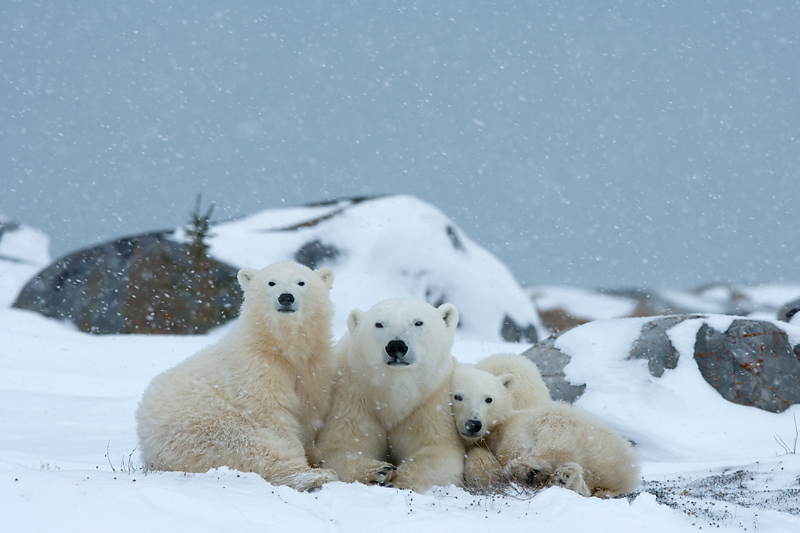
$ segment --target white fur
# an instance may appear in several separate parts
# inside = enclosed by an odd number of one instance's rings
[[[337,479],[334,472],[311,467],[320,461],[314,443],[315,435],[330,407],[329,396],[333,379],[330,326],[332,311],[329,293],[334,276],[328,267],[313,271],[296,263],[280,263],[261,270],[243,268],[237,276],[245,294],[240,316],[221,340],[153,379],[143,396],[137,412],[137,429],[143,462],[148,469],[200,472],[223,466],[257,473],[273,484],[284,484],[300,490],[310,490]]]
[[[548,401],[520,410],[514,410],[513,388],[521,380],[509,378],[509,374],[496,376],[468,365],[459,365],[452,376],[453,411],[455,424],[467,446],[464,477],[466,485],[482,487],[510,478],[525,482],[562,486],[585,496],[611,497],[633,491],[639,482],[639,467],[635,452],[629,443],[600,420],[572,406],[559,402]],[[482,431],[473,433],[466,430],[478,420]],[[486,403],[486,398],[492,398],[492,403]]]
[[[449,404],[449,391],[454,362],[450,352],[458,317],[457,309],[449,303],[435,308],[421,300],[396,299],[380,302],[367,311],[353,310],[348,319],[348,331],[334,350],[340,377],[334,388],[333,407],[319,436],[318,444],[327,468],[335,470],[341,480],[389,485],[423,492],[434,485],[461,484],[464,448],[453,426]],[[396,362],[389,355],[391,343],[400,341],[408,348],[406,354]]]
[[[499,353],[484,358],[474,365],[476,369],[483,370],[497,376],[512,374],[515,379],[515,383],[509,389],[511,393],[513,409],[518,410],[530,408],[545,404],[551,401],[550,393],[536,365],[531,361],[522,355],[510,353]]]

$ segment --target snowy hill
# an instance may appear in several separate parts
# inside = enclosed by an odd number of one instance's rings
[[[577,404],[605,420],[636,442],[644,464],[641,490],[629,498],[610,500],[588,499],[555,487],[532,494],[475,496],[455,487],[440,487],[422,495],[380,487],[334,483],[310,495],[268,484],[255,475],[221,469],[202,474],[142,473],[137,455],[134,412],[142,392],[151,378],[223,335],[225,327],[197,336],[88,335],[33,313],[9,308],[7,298],[0,307],[0,499],[3,503],[3,529],[10,531],[264,531],[298,530],[460,532],[479,524],[488,530],[534,529],[568,531],[693,531],[713,525],[723,531],[795,531],[800,529],[800,460],[796,454],[798,405],[776,414],[728,403],[703,381],[691,357],[681,357],[678,366],[656,381],[647,373],[645,361],[629,361],[626,355],[638,334],[642,318],[599,320],[563,334],[556,342],[572,359],[565,371],[571,381],[591,384]],[[366,306],[394,291],[423,291],[418,279],[400,274],[380,280],[364,277],[402,259],[406,269],[418,268],[413,232],[403,242],[368,254],[357,249],[336,273],[335,306]],[[285,246],[264,250],[258,233],[329,213],[331,206],[270,213],[218,226],[211,250],[218,257],[242,264],[261,264],[274,254],[284,256],[296,253],[296,233],[286,233]],[[0,294],[15,294],[26,280],[16,268],[24,263],[30,276],[42,265],[42,235],[30,231],[27,239],[0,242],[4,256],[30,258],[31,264],[0,259]],[[497,351],[522,352],[531,345],[498,342],[494,328],[483,337],[480,330],[458,331],[453,354],[470,363]],[[441,249],[453,249],[445,222],[433,214],[419,222],[418,231],[438,235],[440,245],[418,252],[438,261]],[[688,353],[695,325],[685,321],[669,333],[676,345]],[[383,239],[380,227],[368,227],[356,238],[367,250]],[[485,290],[466,279],[449,279],[453,293]],[[494,321],[498,310],[474,307],[471,321]],[[461,232],[458,238],[472,257],[491,265]],[[794,344],[800,342],[800,327],[782,324]],[[708,319],[721,328],[731,318],[717,315]],[[27,246],[39,251],[29,256],[21,253]],[[344,234],[338,244],[357,237]],[[320,237],[310,228],[308,240]]]
[[[540,337],[546,336],[532,303],[508,268],[493,255],[470,238],[437,208],[412,196],[388,196],[371,199],[347,200],[315,206],[264,211],[240,220],[215,225],[212,232],[210,253],[216,258],[237,266],[261,267],[278,261],[291,260],[331,265],[335,274],[332,296],[336,309],[335,324],[344,324],[348,313],[354,308],[368,309],[374,302],[388,298],[409,296],[426,300],[434,305],[447,301],[457,306],[461,316],[460,329],[478,338],[500,340],[501,328],[508,317],[521,327],[536,327]]]

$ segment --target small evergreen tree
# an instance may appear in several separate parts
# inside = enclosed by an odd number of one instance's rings
[[[201,201],[201,194],[197,193],[195,208],[191,215],[190,224],[184,228],[187,235],[191,240],[189,244],[189,254],[193,262],[197,263],[201,265],[207,260],[209,246],[205,240],[212,235],[209,233],[210,225],[210,220],[215,204],[211,203],[205,215],[201,215],[200,211]]]

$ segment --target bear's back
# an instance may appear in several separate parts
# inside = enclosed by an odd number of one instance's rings
[[[499,353],[487,357],[474,364],[475,368],[486,371],[496,376],[507,374],[513,374],[516,379],[516,384],[511,390],[513,408],[517,410],[528,409],[547,404],[551,401],[550,393],[535,364],[522,355],[507,353]]]

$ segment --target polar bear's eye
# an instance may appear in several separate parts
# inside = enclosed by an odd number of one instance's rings
[[[273,281],[271,281],[267,284],[270,286],[274,286],[277,284]]]
[[[493,399],[491,397],[487,397],[485,400],[485,403],[489,404],[492,403]]]
[[[376,328],[383,328],[383,324],[380,322],[376,322],[375,325]]]
[[[463,397],[461,395],[457,394],[458,395],[454,395],[454,400],[458,401],[462,401],[463,399]]]
[[[303,281],[299,281],[298,284],[300,286],[304,286],[305,284],[305,282]]]
[[[423,322],[421,321],[416,321],[415,324],[415,326],[419,326],[418,327],[423,325]]]

